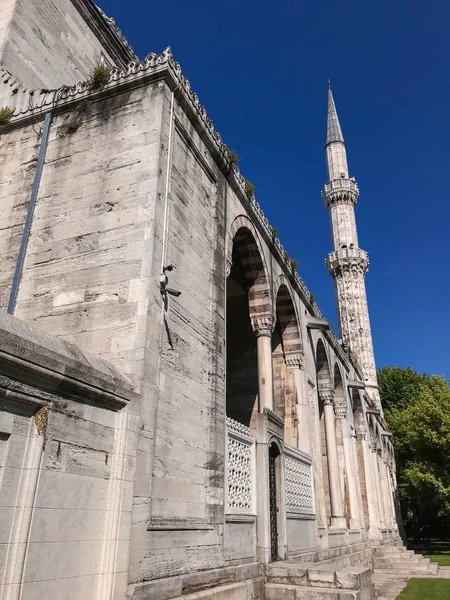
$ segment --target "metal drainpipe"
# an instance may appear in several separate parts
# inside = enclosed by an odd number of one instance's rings
[[[12,285],[8,304],[7,313],[14,314],[20,280],[22,273],[33,218],[44,164],[52,115],[48,112],[45,117],[40,148],[38,158],[35,176],[23,232]]]

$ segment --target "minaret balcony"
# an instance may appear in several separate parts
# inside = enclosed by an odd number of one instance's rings
[[[328,210],[333,205],[343,203],[356,205],[359,194],[359,187],[354,179],[341,178],[343,179],[334,179],[325,185],[322,191],[322,197]]]
[[[368,271],[369,261],[369,257],[367,252],[359,248],[340,248],[329,254],[326,260],[326,265],[329,272],[333,277],[336,275],[346,271],[356,271],[361,273],[364,275]]]

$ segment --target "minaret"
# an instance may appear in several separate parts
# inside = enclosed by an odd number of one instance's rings
[[[328,182],[323,189],[322,196],[330,216],[333,245],[333,251],[327,257],[326,264],[329,272],[334,279],[341,339],[354,354],[362,370],[367,391],[377,407],[381,409],[369,316],[365,284],[365,275],[368,269],[368,253],[358,247],[358,239],[354,209],[358,199],[359,191],[354,178],[349,178],[346,148],[329,81],[328,98],[327,133],[325,148],[328,176]]]

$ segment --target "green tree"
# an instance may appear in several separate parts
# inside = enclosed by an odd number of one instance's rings
[[[403,517],[406,526],[418,531],[429,526],[435,535],[442,534],[450,517],[450,392],[447,381],[442,377],[420,374],[409,368],[385,367],[378,374],[381,396],[387,423],[394,436],[394,444],[396,453],[398,488]]]

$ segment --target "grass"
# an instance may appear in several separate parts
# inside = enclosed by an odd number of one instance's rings
[[[431,561],[436,563],[440,566],[450,566],[450,552],[443,552],[445,553],[428,554],[424,555],[425,558],[429,558]],[[450,599],[450,594],[449,597]]]
[[[439,563],[439,566],[450,566],[450,546],[449,542],[441,541],[432,541],[430,546],[427,550],[422,552],[425,558],[429,558],[433,562]]]
[[[450,596],[450,580],[444,579],[421,579],[411,578],[406,587],[397,598],[397,600],[449,600]]]

